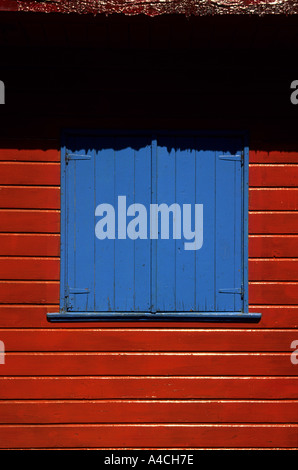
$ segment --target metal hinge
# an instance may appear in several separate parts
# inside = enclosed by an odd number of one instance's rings
[[[85,294],[90,293],[90,289],[88,288],[68,288],[68,294]]]
[[[66,150],[65,155],[65,160],[67,165],[71,160],[91,160],[91,155],[89,155],[83,154],[85,155],[79,154],[73,154]]]
[[[242,152],[239,156],[239,154],[233,155],[221,155],[220,154],[219,159],[223,160],[228,161],[240,162],[242,167],[244,160],[244,155]]]
[[[236,294],[240,294],[242,299],[243,299],[244,295],[244,290],[242,285],[240,288],[231,288],[219,289],[219,293]]]

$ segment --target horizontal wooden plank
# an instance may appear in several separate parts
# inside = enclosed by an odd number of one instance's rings
[[[60,186],[60,164],[53,162],[44,163],[36,162],[27,162],[17,161],[13,162],[0,161],[0,184],[5,185],[49,185]],[[285,165],[280,164],[276,165],[272,164],[268,165],[255,164],[251,164],[249,169],[250,175],[250,187],[297,187],[298,169],[298,165],[293,165],[289,164]]]
[[[249,168],[249,185],[252,187],[297,187],[298,175],[298,164],[289,164],[285,165],[279,164],[251,164]]]
[[[56,258],[38,258],[28,257],[24,258],[18,257],[0,257],[0,279],[3,280],[59,280],[60,276],[60,260]]]
[[[285,210],[289,211],[294,210],[298,210],[298,188],[268,188],[264,189],[256,188],[250,188],[249,193],[249,210],[254,211],[278,210],[279,211]],[[297,182],[298,185],[298,179]]]
[[[11,399],[15,400],[26,399],[59,399],[63,400],[74,399],[92,400],[97,399],[244,399],[248,400],[261,399],[298,399],[298,377],[236,377],[226,376],[214,377],[210,376],[200,377],[146,377],[142,376],[128,377],[119,376],[97,377],[46,377],[0,377],[0,399]]]
[[[8,210],[0,209],[0,232],[41,233],[59,233],[60,225],[60,215],[59,211],[51,210]],[[294,212],[251,212],[249,215],[249,233],[252,234],[298,234],[298,211]]]
[[[283,448],[298,446],[298,425],[290,425],[276,424],[262,425],[258,424],[252,425],[227,424],[223,425],[204,424],[200,425],[194,424],[190,425],[162,424],[157,425],[149,424],[99,424],[93,425],[0,425],[0,448],[28,448],[103,447],[121,448],[134,447],[150,448],[159,447],[173,448],[212,447],[265,447],[269,448],[276,447]]]
[[[0,232],[41,233],[59,233],[60,229],[60,214],[58,211],[50,210],[8,210],[0,209]]]
[[[249,311],[253,313],[261,313],[262,315],[261,321],[254,328],[298,328],[298,306],[286,305],[255,305],[249,304]],[[243,326],[246,328],[248,326]]]
[[[24,208],[35,209],[60,209],[60,187],[38,186],[0,186],[0,208],[13,208],[20,209]],[[289,211],[294,210],[298,210],[298,188],[268,188],[264,189],[256,188],[251,188],[249,192],[249,210],[254,211],[278,210],[277,211],[285,210]]]
[[[8,162],[0,161],[0,184],[5,185],[49,185],[60,186],[60,163],[22,162]],[[250,187],[297,187],[298,169],[298,165],[256,165],[252,164],[249,169],[250,173]]]
[[[22,186],[0,186],[0,208],[32,209],[53,209],[60,210],[60,188],[56,187],[38,186],[40,187]]]
[[[0,208],[13,208],[20,209],[24,208],[35,209],[60,209],[60,187],[36,186],[0,186]],[[298,188],[268,188],[264,189],[256,188],[251,188],[249,194],[249,209],[253,211],[262,210],[285,210],[289,211],[298,209]]]
[[[120,321],[116,323],[106,322],[101,322],[59,323],[48,323],[46,316],[47,312],[59,312],[59,305],[20,305],[0,305],[0,323],[2,327],[9,328],[49,328],[53,329],[70,328],[86,329],[95,328],[112,328],[119,327],[140,328],[140,322],[126,322]],[[251,305],[249,311],[256,313],[263,313],[260,322],[252,324],[242,323],[229,323],[228,328],[244,329],[251,328],[255,329],[270,328],[298,328],[298,307],[288,306],[283,306]],[[145,324],[141,324],[147,328],[191,328],[220,328],[227,329],[227,323],[177,322],[149,322]]]
[[[37,282],[39,281],[0,281],[0,303],[17,304],[27,303],[36,304],[59,304],[59,282],[51,281]],[[281,282],[269,282],[265,283],[252,282],[249,286],[249,296],[251,304],[268,305],[298,305],[298,283],[292,282],[283,283]]]
[[[290,360],[290,353],[181,353],[126,353],[122,352],[94,353],[73,353],[6,353],[5,362],[0,369],[0,376],[27,375],[65,375],[145,375],[194,375],[273,375],[297,375],[297,368]]]
[[[276,258],[288,257],[293,258],[298,256],[298,235],[249,235],[249,256],[254,258],[261,257],[259,258],[270,257]]]
[[[28,147],[29,144],[22,141],[15,141],[11,141],[7,142],[7,146],[10,145],[10,148],[1,148],[0,153],[0,160],[5,161],[26,161],[31,162],[35,161],[46,162],[60,162],[60,150],[53,148],[42,149],[37,147],[39,145],[40,147],[46,143],[50,147],[51,142],[48,143],[44,140],[40,142],[33,141],[31,144],[32,148],[24,148],[25,146]],[[272,163],[298,163],[298,152],[274,151],[267,152],[265,151],[255,151],[251,150],[249,156],[250,163],[261,163],[265,164]],[[3,147],[3,142],[1,139],[1,144]],[[59,142],[57,142],[57,146],[59,146]]]
[[[254,281],[269,281],[273,280],[280,281],[294,281],[298,280],[298,259],[249,259],[249,280]],[[1,265],[1,259],[0,261],[0,267]]]
[[[80,401],[20,401],[14,402],[10,401],[0,401],[0,423],[4,424],[81,423],[249,423],[296,423],[298,418],[298,402],[286,400],[276,401],[233,401],[229,400],[213,401],[196,400],[184,401],[153,400],[147,401],[124,401],[120,400]]]
[[[22,162],[0,162],[0,184],[7,185],[60,185],[60,164],[56,163]]]
[[[146,329],[144,324],[141,329],[118,329],[116,324],[112,329],[70,329],[51,330],[5,329],[0,330],[0,338],[5,344],[6,351],[41,351],[162,351],[248,351],[276,351],[287,352],[292,351],[290,345],[297,337],[297,330],[235,330],[216,330],[216,325],[211,329],[202,330],[182,329],[174,329],[168,328],[167,330],[154,328]]]
[[[250,212],[249,217],[249,234],[298,234],[298,211],[294,212]]]
[[[0,256],[44,256],[46,257],[51,256],[57,257],[60,256],[60,234],[26,234],[0,233]]]
[[[263,164],[278,163],[298,163],[298,152],[290,151],[272,151],[250,150],[249,155],[249,159],[250,163],[259,163]]]
[[[55,282],[19,281],[21,282],[13,281],[0,281],[0,303],[10,303],[17,304],[15,303],[23,304],[29,303],[46,304],[57,304],[59,301],[59,282]]]
[[[0,303],[15,304],[58,304],[59,300],[59,282],[53,281],[46,281],[42,282],[34,281],[0,281]],[[292,282],[251,282],[249,286],[249,296],[251,304],[260,305],[298,305],[298,283]]]
[[[0,149],[0,161],[9,161],[38,162],[60,162],[60,150],[53,148],[42,149],[35,146],[49,145],[47,146],[53,145],[53,142],[48,142],[44,139],[42,142],[34,141],[31,144],[32,148],[24,148],[25,146],[28,147],[30,143],[19,141],[12,140],[6,143],[6,145],[11,147]],[[1,141],[1,146],[3,146],[5,142]],[[59,145],[58,141],[56,145]]]
[[[45,140],[41,142],[32,141],[31,148],[24,148],[24,140],[23,142],[12,141],[8,143],[12,148],[1,148],[0,153],[0,160],[5,161],[26,161],[31,162],[35,161],[46,162],[60,162],[60,149],[50,148],[45,149],[35,148],[37,145],[41,146],[45,144]],[[250,163],[260,163],[264,164],[273,163],[298,163],[298,152],[274,151],[267,152],[265,151],[255,151],[251,150],[249,156]],[[1,145],[3,145],[3,141],[1,141]],[[51,145],[50,141],[47,145]],[[57,141],[57,146],[60,144]],[[25,143],[26,147],[29,145]]]
[[[265,283],[259,282],[254,282],[249,284],[249,296],[251,304],[259,304],[280,305],[280,304],[287,305],[298,305],[298,282],[288,282],[284,283],[280,282],[269,282]]]

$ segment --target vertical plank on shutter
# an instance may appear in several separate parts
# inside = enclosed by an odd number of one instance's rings
[[[151,255],[151,280],[150,284],[151,304],[151,312],[155,314],[157,307],[157,240],[151,238],[152,229],[151,224],[151,213],[150,215],[150,221]],[[157,150],[158,152],[157,142],[156,138],[153,138],[151,146],[151,204],[157,204]]]
[[[241,155],[241,147],[236,148],[232,141],[223,141],[222,146],[222,150],[217,150],[216,161],[216,303],[218,311],[235,311],[235,302],[239,307],[239,299],[235,300],[236,295],[241,300],[240,294],[234,293],[227,290],[241,289],[241,282],[235,274],[237,270],[241,270],[241,242],[235,235],[237,231],[241,231],[241,209],[240,205],[242,200],[241,193],[241,162],[220,158],[223,156]],[[219,292],[225,290],[228,292]]]
[[[234,190],[234,238],[235,242],[234,247],[234,271],[235,287],[240,287],[242,292],[244,288],[244,265],[243,267],[244,259],[244,243],[243,222],[244,212],[248,214],[248,206],[244,211],[244,193],[247,189],[244,185],[244,154],[243,147],[239,145],[238,154],[243,155],[243,162],[236,162],[234,168],[235,174],[234,179],[235,183]],[[243,310],[243,291],[240,296],[238,293],[234,295],[234,311],[239,311]],[[246,254],[247,258],[248,254]]]
[[[65,164],[65,171],[66,193],[66,208],[65,239],[66,237],[65,250],[66,267],[65,278],[65,288],[64,297],[69,295],[69,286],[75,286],[76,278],[76,252],[75,237],[76,215],[76,202],[75,195],[76,181],[75,160],[69,164]],[[76,308],[74,304],[75,300],[73,296],[72,297],[68,297],[67,308],[72,311]],[[69,151],[74,152],[76,147],[76,139],[73,138],[71,148]]]
[[[172,216],[170,213],[169,222],[170,229],[169,233],[170,239],[161,239],[161,217],[159,217],[159,237],[157,241],[157,263],[156,282],[157,288],[156,303],[156,311],[175,311],[175,292],[176,288],[175,275],[176,253],[176,241],[172,238],[173,231]],[[169,206],[175,202],[175,148],[174,139],[169,140],[164,137],[158,138],[157,161],[157,204],[166,204]]]
[[[135,152],[135,180],[134,184],[135,202],[144,205],[147,211],[147,239],[142,239],[138,238],[134,242],[134,311],[150,311],[151,303],[151,294],[150,290],[151,276],[151,248],[149,226],[148,227],[149,217],[149,211],[151,200],[151,140],[140,137],[135,138],[136,149]],[[137,232],[141,227],[136,227]]]
[[[196,140],[196,204],[203,204],[203,247],[195,253],[196,259],[196,311],[215,311],[215,252],[214,250],[215,244],[215,178],[216,174],[215,169],[215,161],[214,140],[201,138]]]
[[[96,238],[95,243],[95,311],[112,311],[115,309],[114,294],[115,279],[114,278],[114,268],[115,240],[106,238],[103,241]],[[113,137],[99,137],[96,142],[95,165],[95,207],[100,204],[109,204],[114,207],[115,202],[114,175],[114,146]],[[100,219],[96,217],[94,226]]]
[[[87,289],[90,291],[85,294],[80,293],[73,295],[75,308],[76,311],[93,311],[94,307],[94,238],[95,234],[94,229],[94,213],[95,209],[94,204],[94,141],[89,137],[78,140],[77,145],[76,153],[91,156],[90,160],[78,160],[70,161],[68,166],[74,165],[76,177],[75,180],[75,208],[76,214],[75,237],[75,250],[76,254],[75,265],[75,284],[68,286],[80,289]],[[69,227],[70,231],[73,228]]]
[[[219,290],[234,288],[234,260],[233,256],[234,252],[234,226],[235,222],[234,215],[234,194],[235,190],[234,171],[236,163],[232,161],[220,160],[220,156],[228,154],[226,152],[218,150],[216,156],[216,289],[216,303],[218,311],[230,311],[234,310],[234,293],[218,293]]]
[[[195,153],[194,138],[176,138],[176,172],[175,176],[176,180],[176,203],[180,204],[181,212],[181,222],[184,218],[183,211],[183,204],[191,204],[191,228],[194,229],[194,208],[196,192]],[[195,305],[196,279],[195,262],[196,253],[192,250],[185,250],[185,240],[183,236],[183,227],[181,223],[181,239],[176,239],[176,311],[195,311]]]
[[[135,277],[134,265],[135,261],[134,252],[134,241],[126,237],[126,239],[119,239],[119,226],[117,222],[118,232],[118,237],[115,241],[115,311],[134,311],[134,285]],[[115,153],[115,207],[117,207],[117,202],[118,196],[126,196],[126,211],[130,204],[134,204],[135,158],[135,151],[132,147],[133,139],[126,137],[118,137],[115,142],[116,146]],[[122,210],[117,209],[116,215],[124,215]]]

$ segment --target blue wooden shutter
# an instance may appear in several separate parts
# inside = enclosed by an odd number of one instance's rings
[[[92,139],[85,139],[73,137],[70,148],[66,151],[65,175],[66,221],[65,257],[66,263],[65,304],[67,311],[92,311],[94,308],[93,297],[94,299],[94,279],[92,273],[94,262],[94,238],[91,224],[94,217],[94,206],[92,202],[94,198],[95,181],[94,174],[94,153]]]
[[[243,306],[242,212],[243,202],[242,179],[242,162],[243,152],[240,139],[238,141],[222,138],[214,139],[187,137],[166,138],[160,137],[157,142],[157,179],[156,198],[158,202],[178,203],[182,209],[183,204],[203,204],[203,247],[196,251],[185,251],[184,240],[156,240],[156,274],[152,276],[156,282],[156,311],[199,311],[241,311]]]
[[[67,273],[66,302],[68,311],[149,311],[151,298],[150,240],[112,239],[98,240],[95,236],[95,226],[98,219],[95,215],[95,207],[102,202],[117,208],[118,196],[126,196],[127,207],[136,202],[149,207],[151,195],[151,141],[138,138],[117,137],[107,139],[103,138],[95,140],[83,138],[75,140],[73,147],[80,150],[68,151],[66,170],[67,190]],[[81,159],[78,155],[85,155]]]
[[[164,134],[154,135],[129,134],[69,136],[66,149],[62,187],[65,210],[62,247],[62,289],[61,310],[68,312],[125,312],[129,313],[150,312],[154,315],[161,313],[243,312],[246,293],[245,256],[243,228],[244,224],[244,156],[242,139],[219,136],[174,135]],[[147,208],[147,239],[123,239],[118,232],[118,196],[126,196],[126,208],[132,204],[139,203]],[[169,239],[161,239],[159,227],[158,239],[150,239],[150,204],[178,204],[181,209],[181,239],[175,239],[171,227]],[[186,250],[183,234],[183,204],[190,204],[192,208],[192,228],[194,228],[194,204],[203,204],[203,246],[197,250]],[[98,218],[95,214],[96,207],[101,203],[109,204],[115,208],[116,238],[100,240],[95,236],[95,228]],[[132,219],[127,215],[127,223]]]

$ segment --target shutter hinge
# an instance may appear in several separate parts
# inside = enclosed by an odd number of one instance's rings
[[[239,156],[239,154],[235,155],[221,155],[220,154],[219,159],[227,161],[241,162],[241,166],[243,166],[244,160],[244,155],[242,152]]]
[[[68,288],[68,294],[85,294],[90,293],[90,289],[88,288]]]
[[[91,160],[91,155],[89,155],[83,154],[85,155],[79,154],[75,154],[69,153],[66,149],[65,156],[65,160],[67,165],[71,160]]]
[[[244,295],[244,290],[242,285],[240,288],[231,288],[219,289],[219,293],[236,294],[240,294],[242,299],[243,299]]]

